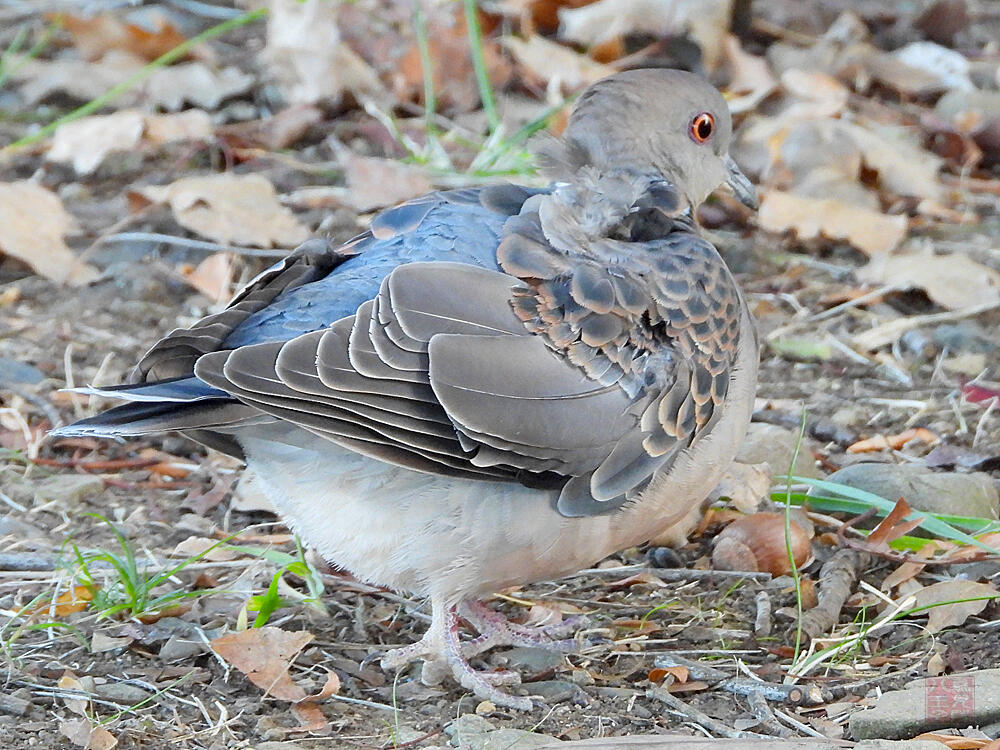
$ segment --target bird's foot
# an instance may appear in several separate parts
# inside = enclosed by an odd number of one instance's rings
[[[482,671],[474,669],[467,661],[469,656],[479,652],[466,653],[467,642],[461,641],[458,629],[458,617],[454,607],[435,611],[431,627],[420,641],[388,651],[381,657],[381,667],[387,671],[397,671],[415,660],[422,660],[421,683],[428,685],[438,685],[450,674],[464,687],[470,690],[481,699],[488,700],[497,705],[522,710],[532,710],[531,699],[514,696],[501,690],[502,686],[518,685],[521,677],[513,671]]]
[[[470,690],[478,697],[498,705],[525,711],[531,711],[533,704],[530,698],[515,696],[500,689],[499,686],[520,684],[520,676],[513,671],[490,672],[474,670],[467,660],[466,648],[470,642],[461,642],[458,629],[458,617],[455,608],[449,608],[447,622],[444,632],[443,654],[456,680],[464,687]]]
[[[533,647],[545,648],[563,652],[574,652],[580,649],[581,643],[575,638],[564,638],[585,624],[586,618],[582,616],[576,616],[557,624],[546,626],[529,626],[512,623],[500,613],[477,601],[471,600],[462,603],[461,614],[476,626],[480,633],[478,637],[463,644],[463,654],[467,657],[476,655],[496,646]]]
[[[397,671],[416,660],[434,661],[438,659],[439,649],[438,645],[432,637],[432,632],[428,631],[421,640],[411,644],[394,648],[381,655],[380,665],[384,671]]]

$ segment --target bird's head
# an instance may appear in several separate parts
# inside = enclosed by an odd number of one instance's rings
[[[704,79],[692,73],[669,69],[638,69],[618,73],[596,82],[583,92],[577,101],[562,139],[565,157],[560,159],[564,168],[571,165],[593,167],[600,171],[626,171],[659,176],[674,186],[693,206],[697,206],[713,191],[726,183],[746,206],[757,208],[757,198],[753,186],[729,155],[728,151],[732,137],[732,120],[727,104],[719,92]]]

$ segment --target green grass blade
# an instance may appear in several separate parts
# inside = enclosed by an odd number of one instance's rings
[[[835,496],[839,495],[863,503],[868,507],[873,507],[887,514],[895,507],[895,502],[867,491],[824,480],[795,476],[790,479],[797,484],[805,484],[816,487]],[[1000,555],[1000,551],[928,513],[914,509],[906,519],[921,518],[920,527],[931,533],[943,538],[978,547],[993,554]]]

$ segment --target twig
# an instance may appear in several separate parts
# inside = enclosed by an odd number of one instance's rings
[[[747,694],[747,702],[752,714],[760,722],[759,726],[764,729],[770,734],[780,737],[787,738],[792,736],[792,732],[784,726],[780,724],[763,694],[759,691],[754,691]]]
[[[94,247],[112,242],[155,242],[182,247],[194,250],[210,252],[229,252],[248,257],[277,258],[283,258],[289,254],[287,250],[274,250],[222,244],[189,238],[173,236],[168,234],[145,232],[124,232],[106,236],[99,239],[94,243]]]
[[[771,604],[770,597],[766,591],[759,591],[755,597],[756,611],[754,625],[754,632],[757,637],[765,637],[770,635],[772,627]]]
[[[811,638],[828,631],[838,622],[841,611],[861,573],[870,561],[870,555],[866,552],[850,549],[840,549],[821,568],[818,585],[818,605],[802,614],[800,621],[802,631]]]
[[[30,460],[35,464],[48,467],[69,468],[80,470],[86,472],[107,472],[131,469],[140,469],[162,463],[162,459],[154,458],[148,458],[105,460],[85,461],[73,459],[66,460],[50,459],[38,457]]]
[[[661,687],[657,687],[647,690],[646,697],[652,699],[659,700],[675,711],[681,714],[689,720],[703,727],[714,735],[732,739],[765,738],[770,737],[768,735],[736,730],[680,700]]]

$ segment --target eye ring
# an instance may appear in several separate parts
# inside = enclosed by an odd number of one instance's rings
[[[689,135],[697,144],[703,144],[710,140],[715,130],[715,118],[710,112],[703,112],[694,117],[689,127]]]

